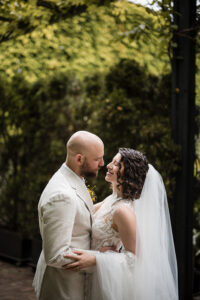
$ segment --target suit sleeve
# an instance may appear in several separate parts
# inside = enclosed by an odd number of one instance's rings
[[[76,203],[75,199],[66,195],[56,195],[46,204],[42,207],[43,227],[43,248],[45,260],[47,265],[58,268],[62,268],[62,266],[69,263],[73,260],[64,258],[63,256],[68,253],[72,253],[70,249],[70,245],[72,236],[72,232],[76,213]]]

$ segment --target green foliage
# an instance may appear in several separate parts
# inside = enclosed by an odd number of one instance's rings
[[[108,163],[117,152],[119,147],[128,147],[140,150],[146,154],[150,162],[157,168],[164,178],[170,200],[171,200],[175,185],[175,174],[178,168],[179,149],[173,142],[171,137],[170,122],[170,76],[157,77],[149,75],[133,61],[127,60],[122,60],[119,64],[112,68],[106,77],[104,85],[105,89],[104,94],[96,87],[96,94],[101,94],[101,100],[95,101],[95,92],[86,96],[91,98],[95,104],[98,114],[94,116],[94,120],[90,123],[89,128],[95,132],[99,133],[105,143],[105,155]],[[100,194],[106,195],[109,192],[103,187]],[[95,119],[97,124],[94,129]],[[96,84],[96,77],[94,81]]]
[[[90,5],[85,9],[69,15],[62,14],[64,7],[61,11],[42,6],[36,7],[36,1],[5,1],[10,4],[9,8],[10,14],[2,13],[5,16],[12,15],[14,19],[13,24],[0,19],[0,34],[2,38],[0,45],[0,75],[11,81],[14,76],[21,74],[28,82],[36,82],[39,78],[45,79],[57,72],[73,72],[79,77],[83,78],[87,74],[99,72],[107,72],[112,65],[117,63],[122,58],[134,58],[141,65],[146,67],[152,74],[158,74],[169,71],[169,60],[166,54],[159,57],[160,50],[159,49],[160,39],[158,35],[159,29],[158,17],[149,12],[144,9],[126,1],[112,3],[108,6],[99,6],[97,10],[96,5]],[[65,1],[47,1],[48,3],[55,2],[60,3],[64,5]],[[23,24],[19,25],[16,20],[24,19]],[[162,46],[163,52],[167,47],[167,40],[165,40],[165,47]],[[77,5],[77,9],[81,8]]]
[[[1,188],[0,195],[1,223],[22,232],[26,235],[35,235],[38,229],[37,220],[37,205],[40,194],[49,179],[65,159],[65,145],[66,141],[74,131],[82,129],[91,131],[99,135],[105,141],[105,159],[107,164],[120,146],[131,147],[144,151],[147,155],[151,163],[155,165],[162,174],[165,180],[170,197],[174,187],[174,174],[178,166],[178,157],[177,148],[173,143],[170,137],[169,110],[169,82],[167,77],[160,78],[149,75],[134,61],[123,60],[106,75],[98,73],[81,81],[74,76],[56,73],[49,81],[44,80],[31,84],[26,81],[19,75],[12,80],[12,91],[8,85],[6,90],[2,86],[1,109],[0,162],[0,178]],[[96,193],[99,201],[110,193],[109,188],[104,179],[105,173],[105,167],[100,173],[96,185]]]
[[[121,146],[133,147],[145,152],[150,160],[158,169],[164,177],[170,200],[172,195],[175,183],[174,175],[178,167],[178,157],[179,149],[172,143],[170,131],[170,79],[164,75],[169,73],[172,48],[176,46],[172,42],[173,25],[170,21],[173,6],[171,0],[161,1],[155,0],[162,10],[156,11],[125,1],[76,0],[72,1],[58,0],[1,0],[0,15],[0,99],[1,103],[0,110],[0,193],[1,223],[6,224],[15,229],[29,234],[37,231],[37,204],[40,193],[51,175],[65,158],[65,142],[74,131],[81,129],[91,130],[101,136],[105,142],[107,163]],[[96,191],[99,201],[110,192],[104,181],[105,168],[100,173]],[[199,29],[197,35],[197,65],[199,65]],[[199,106],[200,92],[198,84],[196,84],[196,101]],[[199,215],[199,199],[195,207],[196,219]],[[197,67],[197,83],[200,76]]]
[[[37,221],[37,203],[41,192],[48,180],[50,176],[58,167],[65,158],[65,145],[66,139],[74,130],[71,119],[71,112],[69,108],[69,102],[70,94],[74,92],[70,81],[64,74],[60,79],[58,75],[47,83],[41,81],[31,85],[24,81],[22,77],[15,77],[12,83],[12,89],[7,97],[1,98],[2,104],[1,116],[3,117],[1,123],[1,148],[0,159],[1,170],[0,175],[1,187],[1,223],[25,234],[28,232],[34,232],[34,228],[38,228]]]
[[[88,9],[96,10],[99,6],[104,5],[104,6],[109,5],[112,1],[86,0],[74,0],[70,1],[60,0],[23,0],[19,1],[15,0],[1,0],[0,17],[0,25],[2,25],[0,31],[0,41],[3,42],[8,39],[12,39],[20,35],[23,35],[34,30],[41,25],[48,25],[49,23],[53,23],[58,22],[59,19],[64,19],[71,18],[76,15],[80,14]]]

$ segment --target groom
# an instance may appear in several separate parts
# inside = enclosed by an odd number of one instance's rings
[[[39,223],[43,244],[43,248],[39,259],[33,284],[37,295],[37,298],[41,300],[84,300],[84,289],[85,277],[84,273],[66,270],[62,267],[72,261],[63,255],[72,253],[73,248],[90,250],[91,222],[91,217],[93,209],[93,203],[84,182],[84,177],[96,177],[98,173],[99,168],[104,165],[103,154],[104,156],[104,146],[102,141],[98,136],[86,131],[79,131],[72,135],[67,144],[67,156],[66,161],[61,167],[53,176],[45,188],[41,196],[38,207],[39,215]]]

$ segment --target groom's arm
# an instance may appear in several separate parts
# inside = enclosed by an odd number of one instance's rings
[[[48,203],[41,207],[41,211],[43,222],[43,248],[45,260],[47,265],[58,268],[62,268],[63,264],[64,265],[74,261],[73,260],[65,257],[63,255],[72,253],[70,246],[71,242],[72,234],[76,212],[76,201],[74,201],[72,197],[65,195],[57,195],[52,197]]]
[[[73,229],[75,220],[76,212],[76,201],[74,201],[74,195],[68,195],[58,194],[50,199],[50,201],[41,207],[41,211],[43,227],[43,248],[45,261],[47,265],[58,268],[62,268],[68,264],[74,262],[74,259],[70,258],[66,256],[67,254],[72,255],[74,250],[83,251],[94,255],[99,251],[88,250],[84,250],[70,247],[71,243]]]

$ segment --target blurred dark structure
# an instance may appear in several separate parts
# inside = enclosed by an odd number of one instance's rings
[[[172,120],[173,134],[175,142],[181,146],[181,170],[177,176],[177,182],[174,200],[174,228],[175,243],[178,263],[179,275],[179,284],[180,300],[192,299],[193,274],[192,249],[193,207],[193,200],[194,196],[193,191],[193,176],[194,154],[194,127],[195,105],[195,56],[196,18],[196,0],[174,0],[174,5],[173,24],[177,25],[177,28],[174,32],[174,38],[173,42],[177,44],[173,51],[172,72]]]

